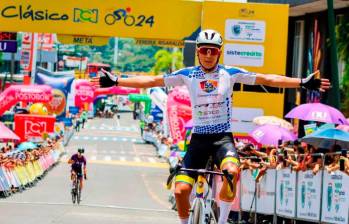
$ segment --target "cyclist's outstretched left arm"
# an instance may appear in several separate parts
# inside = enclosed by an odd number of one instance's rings
[[[317,72],[311,74],[306,78],[303,79],[299,78],[293,78],[279,75],[267,74],[256,74],[256,79],[255,84],[258,85],[264,85],[273,87],[286,88],[296,88],[303,87],[307,89],[325,91],[330,88],[330,83],[328,79],[318,79],[314,77],[319,73],[319,71],[315,71]]]

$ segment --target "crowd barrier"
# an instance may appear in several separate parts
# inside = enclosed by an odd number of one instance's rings
[[[55,145],[55,149],[46,154],[40,156],[40,158],[36,160],[29,161],[24,164],[20,165],[16,165],[15,167],[10,167],[0,166],[0,191],[5,197],[8,196],[15,191],[21,191],[26,188],[34,185],[37,181],[41,179],[45,173],[59,161],[60,156],[64,151],[63,143],[59,142]]]
[[[296,172],[288,168],[277,170],[269,169],[259,183],[256,183],[253,173],[249,170],[243,170],[241,174],[239,189],[239,198],[235,203],[232,210],[239,211],[237,210],[257,212],[257,214],[274,215],[275,219],[282,217],[299,220],[314,222],[344,224],[349,223],[349,176],[341,171],[336,171],[329,173],[323,169],[315,175],[310,170],[302,172],[303,171]],[[240,203],[238,207],[236,203]]]

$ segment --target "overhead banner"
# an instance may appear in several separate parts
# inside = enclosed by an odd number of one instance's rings
[[[57,35],[58,41],[63,44],[85,45],[90,46],[103,46],[108,44],[109,38],[107,37],[86,36],[84,36],[86,35]]]
[[[165,39],[171,39],[178,40],[189,39],[194,40],[200,30],[202,2],[171,0],[166,1],[160,0],[154,0],[150,2],[141,0],[120,0],[116,2],[112,0],[88,0],[63,1],[55,0],[48,1],[36,0],[2,0],[0,3],[0,30],[13,31],[26,31],[44,33],[54,33],[83,35],[134,38]]]
[[[313,171],[309,170],[304,172],[298,172],[298,178],[297,199],[298,197],[297,204],[297,218],[303,219],[311,221],[318,222],[320,218],[320,214],[321,196],[322,172],[320,172],[315,175],[311,172]]]
[[[276,194],[276,214],[287,217],[291,217],[291,218],[295,217],[296,213],[296,172],[291,172],[290,168],[286,168],[277,171],[277,180],[276,187],[277,185]]]
[[[341,171],[337,171],[330,173],[324,171],[323,187],[322,200],[323,201],[321,221],[326,223],[347,224],[349,221],[348,217],[349,211],[349,195],[348,191],[349,181],[349,176]]]
[[[174,47],[183,48],[184,46],[184,40],[165,40],[147,39],[136,39],[136,44],[139,45],[149,45],[153,46],[170,47]]]

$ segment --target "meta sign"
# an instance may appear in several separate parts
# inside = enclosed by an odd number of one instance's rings
[[[16,42],[17,37],[17,33],[9,32],[0,32],[0,52],[6,52],[13,53],[17,52],[17,40]]]

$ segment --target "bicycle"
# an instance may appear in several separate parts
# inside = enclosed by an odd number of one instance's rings
[[[214,182],[214,176],[217,175],[222,177],[224,176],[228,181],[229,186],[232,191],[234,190],[233,184],[232,175],[230,175],[226,169],[221,172],[213,171],[214,165],[212,162],[212,158],[210,158],[206,166],[206,169],[192,169],[182,168],[180,164],[176,166],[174,170],[168,178],[167,183],[167,187],[170,188],[173,178],[178,172],[183,171],[197,173],[198,175],[197,180],[195,186],[195,196],[190,209],[189,224],[217,224],[219,216],[219,210],[217,204],[215,200],[216,190],[216,186]],[[206,194],[205,193],[205,184],[207,185]]]
[[[75,176],[71,193],[72,196],[72,200],[73,204],[78,203],[76,204],[80,204],[81,198],[80,180],[80,179],[75,173]]]

